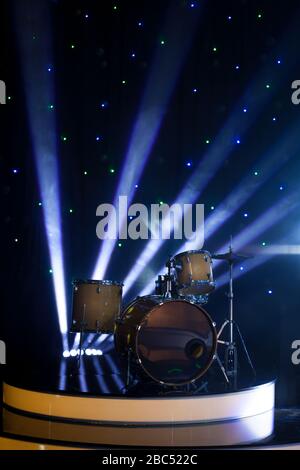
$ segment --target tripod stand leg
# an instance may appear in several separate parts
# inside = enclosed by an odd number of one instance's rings
[[[229,379],[226,372],[224,367],[217,353],[215,356],[215,358],[222,372],[227,384],[229,384]]]
[[[242,345],[243,348],[248,362],[250,367],[252,370],[254,377],[256,377],[256,372],[249,354],[243,337],[241,333],[240,329],[237,323],[235,322],[234,321],[234,326],[235,326],[241,341]]]

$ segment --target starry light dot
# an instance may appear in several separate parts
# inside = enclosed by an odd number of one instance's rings
[[[18,243],[19,239],[17,238],[15,238],[14,241],[16,243]]]
[[[19,170],[17,168],[13,168],[12,171],[13,174],[17,174]]]
[[[126,80],[122,80],[122,84],[125,85],[127,83]]]
[[[69,209],[69,213],[73,213],[73,209]]]
[[[198,89],[197,91],[197,88],[193,88],[193,93],[197,93]]]
[[[258,176],[258,171],[255,171],[254,174],[256,176]]]
[[[136,55],[133,51],[131,54],[131,58],[135,58],[136,56]]]
[[[232,20],[232,16],[229,15],[227,18],[230,22]]]
[[[54,105],[53,104],[49,104],[48,107],[49,110],[53,110],[54,109]]]
[[[53,270],[51,269],[49,269],[49,273],[52,274],[53,272]]]
[[[161,39],[163,40],[160,40],[160,44],[163,45],[165,45],[165,40]]]
[[[118,244],[118,247],[122,247],[122,243],[120,241]]]
[[[7,99],[10,100],[13,98],[10,96],[8,96]]]
[[[242,265],[240,268],[240,271],[243,271],[244,269],[244,267]]]
[[[62,136],[62,138],[61,138],[63,142],[66,142],[67,141],[67,137],[66,136]]]
[[[272,120],[274,122],[278,119],[275,117],[273,117]]]
[[[241,143],[240,139],[236,139],[236,144],[240,144]]]
[[[135,188],[137,189],[139,187],[138,184],[135,184]]]
[[[240,66],[239,65],[235,65],[235,69],[238,70],[239,70]]]
[[[271,295],[273,294],[273,292],[270,288],[270,290],[268,290],[268,294]]]
[[[159,201],[159,205],[163,205],[165,203],[163,201]]]
[[[42,202],[38,202],[38,206],[42,207],[40,206],[42,206]]]
[[[246,212],[243,214],[244,218],[248,218],[248,213]]]
[[[277,59],[277,64],[280,65],[281,63],[281,59]]]
[[[109,170],[111,174],[115,173],[115,169],[114,168],[110,168],[110,170]]]
[[[100,136],[96,136],[96,141],[100,141]]]
[[[217,52],[217,48],[215,47],[213,47],[213,52]]]
[[[114,5],[113,8],[113,10],[117,10],[117,5]]]
[[[210,142],[210,140],[208,139],[204,142],[207,144],[211,143]]]
[[[216,207],[212,205],[210,208],[212,210],[216,209],[214,208]]]
[[[143,26],[143,22],[141,21],[139,21],[138,24],[139,27],[142,27]]]
[[[187,167],[191,167],[192,165],[191,161],[188,161],[186,164]]]
[[[266,84],[266,88],[269,89],[270,88],[270,84]]]
[[[84,171],[84,175],[87,175],[89,173],[86,171]]]
[[[281,192],[282,190],[283,192],[284,187],[282,184],[279,188]]]
[[[266,246],[266,242],[262,242],[261,244],[264,248]]]
[[[74,49],[75,48],[75,44],[71,44],[71,49]]]
[[[258,13],[257,17],[258,19],[262,19],[262,14],[260,13]]]
[[[247,108],[243,108],[243,112],[246,113],[247,113]]]
[[[53,70],[51,66],[50,66],[47,68],[48,72],[52,72],[52,70]]]

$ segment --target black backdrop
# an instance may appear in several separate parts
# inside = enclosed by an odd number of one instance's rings
[[[177,1],[62,1],[49,1],[54,57],[51,72],[56,93],[55,112],[57,127],[65,265],[69,314],[71,299],[71,279],[91,277],[100,246],[95,234],[97,220],[95,213],[98,204],[112,201],[146,84],[152,69],[155,52],[161,47],[169,48],[169,54],[176,54],[176,48],[161,34],[171,7],[201,9],[197,31],[182,64],[180,73],[135,196],[135,201],[148,205],[162,201],[171,204],[231,114],[235,104],[266,64],[275,62],[264,82],[273,84],[279,67],[286,67],[287,58],[298,53],[296,41],[281,49],[282,39],[299,13],[298,2],[230,1],[191,2]],[[33,34],[43,34],[41,25],[36,24],[34,1],[20,0],[13,2],[1,2],[2,41],[1,79],[6,81],[8,95],[12,97],[1,109],[1,143],[0,150],[2,210],[2,252],[1,339],[6,340],[8,366],[16,372],[22,368],[39,369],[56,360],[61,353],[61,338],[58,328],[49,259],[33,153],[20,53],[18,46],[14,8],[27,7],[23,23],[30,25]],[[299,300],[300,260],[298,256],[278,256],[238,279],[236,286],[236,307],[239,322],[258,369],[279,375],[277,398],[282,405],[300,403],[300,367],[291,363],[291,342],[300,337]],[[296,64],[272,91],[272,97],[262,108],[256,95],[250,96],[245,108],[258,107],[257,118],[205,189],[197,202],[205,204],[206,216],[230,194],[242,178],[253,172],[258,158],[276,147],[276,140],[288,130],[299,116],[299,109],[291,103],[291,82],[300,77],[300,67]],[[207,242],[205,247],[212,252],[250,224],[277,200],[295,189],[299,183],[299,159],[297,152]],[[123,281],[147,242],[127,240],[113,252],[106,277]],[[254,240],[258,247],[264,239],[274,244],[284,236],[289,244],[299,244],[300,225],[299,210],[291,213]],[[218,324],[223,320],[227,306],[224,287],[211,296],[207,309]],[[179,245],[171,239],[152,260],[148,270],[154,272]],[[144,273],[137,281],[127,300],[137,294],[148,280]],[[153,86],[153,101],[158,90]],[[60,140],[63,135],[67,136],[67,142]],[[108,105],[101,109],[102,101]]]

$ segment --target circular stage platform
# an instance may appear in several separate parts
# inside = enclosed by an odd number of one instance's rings
[[[219,448],[241,446],[249,448],[300,448],[300,411],[274,411],[275,381],[270,381],[232,391],[212,393],[156,395],[150,396],[135,392],[131,395],[106,393],[96,394],[91,391],[74,393],[74,389],[49,387],[49,389],[20,384],[16,385],[11,381],[3,385],[2,433],[0,437],[0,449],[37,449],[41,450],[62,449],[79,449],[129,447],[176,447]],[[288,416],[289,427],[285,424]]]

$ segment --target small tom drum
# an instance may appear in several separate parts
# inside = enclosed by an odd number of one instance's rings
[[[113,333],[116,319],[119,317],[120,313],[122,294],[122,288],[123,284],[114,281],[102,280],[75,280],[73,283],[73,297],[72,320],[71,332],[78,332],[83,331],[92,332]]]
[[[199,296],[204,294],[208,294],[216,287],[213,280],[212,263],[212,259],[210,254],[208,251],[200,250],[195,251],[189,251],[180,253],[173,258],[172,260],[175,272],[175,282],[180,296]]]

